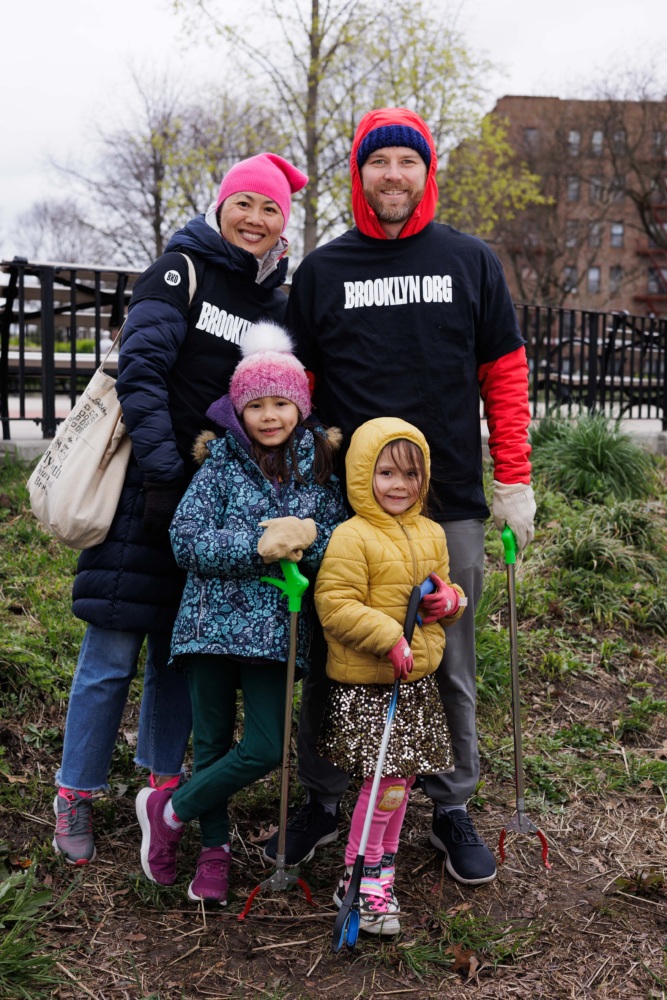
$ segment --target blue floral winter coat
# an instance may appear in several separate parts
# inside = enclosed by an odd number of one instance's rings
[[[289,640],[289,615],[286,599],[276,586],[260,581],[265,574],[282,580],[279,562],[267,567],[256,548],[264,529],[258,526],[260,521],[286,516],[315,519],[318,533],[315,542],[304,552],[298,568],[312,583],[304,596],[297,633],[297,667],[307,671],[313,615],[312,594],[315,576],[333,529],[348,517],[340,487],[335,476],[325,485],[316,484],[313,474],[314,446],[313,431],[297,427],[296,455],[303,485],[292,477],[286,484],[271,483],[251,458],[250,444],[226,396],[210,408],[208,416],[218,407],[217,418],[227,433],[207,442],[209,456],[193,479],[176,512],[169,532],[177,564],[187,571],[187,578],[173,632],[171,658],[196,652],[287,661]]]

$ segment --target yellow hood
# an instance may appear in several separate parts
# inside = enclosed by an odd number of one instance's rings
[[[360,426],[353,435],[346,458],[347,497],[355,512],[373,524],[380,525],[397,520],[403,523],[415,522],[421,512],[422,504],[420,498],[398,518],[384,511],[377,502],[373,493],[373,478],[376,462],[385,445],[400,438],[404,438],[416,444],[424,454],[427,478],[430,477],[430,453],[425,437],[415,426],[397,417],[383,417],[370,420]]]

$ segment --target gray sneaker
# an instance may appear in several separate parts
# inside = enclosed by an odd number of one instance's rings
[[[60,789],[54,800],[54,810],[56,818],[55,834],[52,842],[56,853],[61,854],[68,863],[76,865],[84,865],[93,861],[96,853],[92,828],[92,798],[69,789]]]

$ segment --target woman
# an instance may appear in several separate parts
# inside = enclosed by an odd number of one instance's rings
[[[136,282],[120,349],[117,388],[133,451],[117,512],[106,541],[81,553],[73,593],[73,613],[88,623],[72,685],[66,723],[62,764],[56,775],[54,848],[71,864],[87,864],[95,858],[91,793],[105,788],[118,729],[143,642],[148,641],[135,763],[150,770],[151,787],[176,787],[192,724],[186,678],[167,666],[171,631],[185,579],[172,555],[167,528],[194,472],[190,445],[206,422],[205,411],[226,389],[239,358],[242,333],[260,319],[282,320],[287,300],[281,289],[287,268],[285,229],[289,218],[292,194],[304,187],[308,177],[276,154],[264,153],[235,164],[223,179],[215,202],[172,237],[164,253]]]

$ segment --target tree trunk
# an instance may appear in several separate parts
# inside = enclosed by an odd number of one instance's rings
[[[309,183],[306,189],[305,214],[303,237],[303,248],[304,256],[317,246],[318,203],[319,189],[317,128],[321,46],[322,42],[319,15],[319,0],[311,0],[311,22],[309,36],[309,64],[307,88],[306,133],[306,168],[309,178]]]

